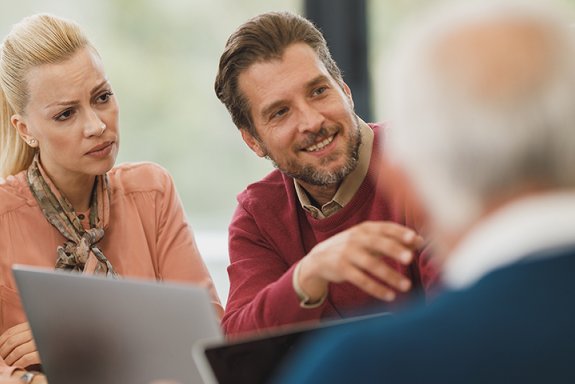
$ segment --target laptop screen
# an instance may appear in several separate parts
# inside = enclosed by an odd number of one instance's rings
[[[13,271],[48,381],[56,384],[149,383],[159,380],[167,380],[171,383],[201,383],[202,379],[192,359],[192,347],[196,341],[206,338],[223,340],[218,319],[206,289],[198,286],[123,278],[118,280],[95,276],[87,276],[32,267],[14,266]]]
[[[286,331],[271,332],[269,335],[259,336],[239,341],[215,343],[197,346],[194,356],[206,383],[234,384],[251,383],[249,384],[265,383],[272,378],[284,359],[293,350],[316,331],[331,328],[342,327],[348,324],[380,317],[385,314],[378,314],[328,322],[311,325],[296,326]]]

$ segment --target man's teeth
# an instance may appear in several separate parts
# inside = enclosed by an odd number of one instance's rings
[[[305,150],[308,152],[313,152],[318,151],[322,149],[333,141],[335,135],[334,135],[327,138],[320,142],[306,148]]]

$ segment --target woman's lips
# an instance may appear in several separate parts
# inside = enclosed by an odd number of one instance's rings
[[[96,157],[105,157],[109,155],[113,147],[114,142],[106,142],[101,144],[94,147],[87,152],[86,155]]]

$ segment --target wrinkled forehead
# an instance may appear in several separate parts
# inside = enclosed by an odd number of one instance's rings
[[[32,102],[47,103],[52,101],[67,100],[78,98],[79,93],[92,87],[106,78],[102,61],[97,53],[92,49],[87,47],[78,50],[71,56],[59,62],[39,65],[31,68],[28,72],[25,77],[28,99],[28,103]]]

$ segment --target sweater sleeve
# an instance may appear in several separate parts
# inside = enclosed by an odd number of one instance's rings
[[[229,229],[229,246],[230,264],[228,271],[230,282],[230,290],[225,312],[222,322],[224,330],[227,334],[234,334],[252,332],[266,328],[274,327],[301,322],[314,321],[319,321],[326,304],[316,308],[301,308],[299,300],[293,288],[292,283],[293,272],[295,265],[291,265],[279,255],[272,244],[267,240],[254,219],[240,204],[236,210]]]
[[[164,187],[164,194],[157,194],[156,211],[158,229],[156,242],[158,270],[158,277],[163,280],[178,281],[198,284],[204,286],[209,290],[213,304],[220,318],[223,312],[214,284],[197,247],[192,230],[188,222],[182,205],[171,177],[165,170],[157,166],[160,171],[158,177],[162,178],[161,183]]]

